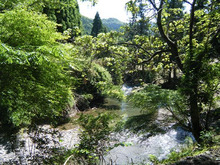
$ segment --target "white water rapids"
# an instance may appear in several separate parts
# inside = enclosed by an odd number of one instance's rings
[[[115,148],[111,150],[107,156],[105,158],[107,162],[113,162],[118,165],[130,164],[135,163],[133,164],[149,163],[149,157],[150,155],[154,155],[160,160],[166,158],[169,153],[173,150],[177,150],[178,151],[184,144],[186,138],[189,137],[193,138],[192,134],[189,132],[185,131],[179,127],[180,128],[174,129],[170,129],[167,133],[163,134],[159,134],[148,138],[144,137],[146,136],[145,134],[141,135],[131,134],[127,133],[121,134],[116,134],[118,142],[132,143],[132,145],[130,146],[120,146]]]

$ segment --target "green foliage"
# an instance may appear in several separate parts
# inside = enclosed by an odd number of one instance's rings
[[[202,145],[205,147],[210,147],[215,144],[218,144],[218,140],[220,140],[216,138],[217,136],[217,132],[213,131],[214,130],[210,130],[208,131],[202,131],[201,133]]]
[[[151,162],[155,164],[172,164],[182,159],[189,157],[196,156],[203,153],[211,148],[204,148],[200,147],[196,144],[191,144],[191,145],[184,147],[179,151],[178,152],[174,150],[175,151],[173,151],[167,156],[169,157],[163,160],[158,160],[156,156],[152,155],[150,155],[150,158],[149,156]]]
[[[26,7],[29,11],[30,10],[34,11],[38,13],[43,13],[47,15],[49,19],[50,20],[55,22],[58,24],[56,28],[59,32],[63,32],[66,30],[71,29],[71,37],[79,35],[81,32],[81,16],[79,12],[79,8],[78,3],[76,0],[12,0],[8,1],[4,0],[0,0],[0,10],[4,11],[5,10],[12,10],[18,8],[18,9]],[[79,29],[80,33],[77,32]]]
[[[59,39],[59,40],[64,39],[61,34],[57,33],[56,30],[56,24],[53,22],[49,21],[45,15],[33,11],[29,11],[25,8],[18,8],[11,11],[7,11],[3,14],[1,14],[0,19],[0,25],[1,23],[0,31],[1,35],[0,38],[2,42],[14,47],[26,47],[28,50],[32,47],[53,44]]]
[[[97,88],[98,92],[105,96],[111,97],[119,99],[123,99],[123,93],[119,86],[116,86],[112,85],[112,79],[110,73],[103,67],[97,64],[93,63],[89,71],[88,72],[88,79],[91,84]]]
[[[1,113],[4,117],[1,118],[2,122],[5,124],[9,122],[16,126],[21,126],[28,125],[33,123],[40,122],[46,119],[49,122],[57,123],[57,119],[63,115],[63,111],[66,107],[71,98],[71,93],[69,85],[69,79],[63,70],[63,66],[57,62],[58,59],[50,57],[45,55],[45,53],[52,55],[50,51],[42,47],[36,50],[38,52],[32,52],[28,53],[23,51],[18,50],[14,50],[10,47],[3,44],[2,43],[0,49],[2,55],[0,59],[1,63],[0,67],[1,71],[0,81],[1,85],[0,95],[1,101],[0,100]],[[59,59],[59,61],[63,59]]]
[[[120,89],[113,85],[112,78],[112,76],[106,68],[98,61],[93,59],[94,58],[91,54],[96,53],[95,46],[94,44],[93,46],[93,41],[97,41],[90,36],[84,36],[82,37],[78,37],[75,42],[77,45],[77,47],[75,47],[75,53],[78,54],[78,52],[81,52],[81,59],[78,64],[74,69],[78,70],[78,72],[80,72],[79,78],[81,82],[79,85],[80,85],[79,90],[84,89],[84,92],[87,92],[93,94],[93,95],[97,93],[102,95],[105,96],[110,95],[113,97],[122,98],[122,93]],[[83,49],[86,47],[88,49]]]
[[[42,12],[44,6],[48,5],[49,4],[55,8],[59,6],[60,5],[60,1],[58,0],[9,0],[11,1],[5,0],[0,0],[0,2],[1,8],[0,8],[2,11],[7,10],[13,10],[14,8],[27,6],[27,7],[36,10],[34,11],[38,11]]]
[[[128,100],[135,104],[135,106],[137,106],[143,109],[154,110],[155,110],[159,108],[166,108],[171,107],[169,108],[170,110],[172,106],[174,109],[178,109],[179,108],[174,106],[177,104],[179,104],[183,102],[183,99],[178,92],[178,91],[169,90],[165,89],[161,89],[159,86],[155,85],[146,85],[144,88],[140,89],[139,88],[137,92],[134,91],[129,97],[128,95]]]
[[[123,82],[123,73],[125,72],[127,64],[128,58],[128,50],[125,46],[116,44],[124,39],[121,38],[122,34],[123,33],[113,32],[113,31],[105,34],[103,33],[98,35],[97,39],[96,46],[95,58],[109,71],[112,76],[113,82],[116,85],[121,85]]]
[[[98,64],[94,63],[92,63],[91,66],[90,70],[89,68],[88,78],[91,83],[91,84],[96,85],[98,89],[102,91],[105,87],[106,86],[110,85],[111,83],[112,85],[112,79],[110,74],[105,68]]]
[[[130,19],[129,23],[125,26],[124,27],[125,36],[127,40],[131,40],[137,35],[149,35],[149,26],[150,28],[149,18],[145,16],[146,14],[147,9],[145,9],[149,6],[142,0],[137,0],[133,1],[128,1],[126,4],[127,11],[131,13],[132,17]]]
[[[96,63],[102,66],[107,69],[107,71],[111,74],[113,82],[116,85],[122,84],[123,74],[125,70],[128,57],[128,51],[126,47],[121,45],[117,45],[117,42],[119,42],[122,40],[121,37],[122,34],[117,32],[110,32],[105,34],[103,33],[98,35],[98,37],[93,38],[93,37],[85,35],[86,36],[78,37],[76,38],[74,44],[75,46],[74,53],[82,56],[80,57],[85,60],[81,61],[85,63],[84,67],[87,67],[87,69],[80,69],[83,70],[87,70],[92,67],[92,63]],[[82,63],[81,64],[78,65],[82,65]]]
[[[159,162],[158,158],[154,155],[149,154],[151,155],[149,155],[149,160],[154,164],[156,165],[160,163]]]
[[[184,66],[185,66],[184,70],[185,72],[182,81],[182,90],[183,94],[189,97],[188,102],[190,105],[191,116],[193,128],[193,133],[197,140],[201,142],[200,133],[204,130],[208,129],[209,126],[208,121],[210,111],[212,108],[216,108],[215,104],[217,99],[216,94],[218,93],[220,81],[219,80],[220,75],[218,67],[219,65],[218,63],[219,59],[214,57],[218,53],[213,46],[212,42],[213,34],[219,37],[219,25],[218,23],[220,19],[219,10],[217,7],[220,3],[212,0],[211,4],[212,8],[207,8],[207,11],[204,9],[195,10],[193,14],[196,14],[191,16],[191,20],[194,19],[195,28],[191,29],[196,31],[189,36],[190,40],[188,49],[185,57]],[[200,116],[201,113],[205,113],[207,117]],[[205,127],[203,127],[203,121],[205,121]],[[210,77],[205,75],[211,75]]]
[[[81,114],[80,118],[79,119],[79,124],[81,125],[82,129],[82,133],[80,137],[80,141],[79,146],[75,149],[73,150],[74,158],[73,160],[76,162],[82,162],[82,160],[87,164],[95,164],[103,160],[103,156],[107,151],[108,147],[107,146],[109,138],[110,132],[111,134],[112,129],[109,125],[112,119],[112,115],[105,113],[103,114],[99,114],[98,116],[86,115]]]
[[[44,7],[43,11],[49,18],[49,19],[54,21],[60,25],[58,26],[57,27],[57,28],[59,32],[63,32],[67,30],[67,29],[71,29],[71,37],[76,36],[78,36],[81,32],[81,16],[79,12],[79,8],[78,4],[76,0],[60,0],[60,6],[54,8],[54,6],[53,6],[49,4]],[[79,32],[76,31],[79,30]]]
[[[148,85],[143,88],[133,92],[132,94],[128,96],[128,101],[133,102],[131,103],[135,105],[134,106],[142,108],[145,111],[149,112],[153,112],[160,108],[163,108],[171,112],[174,118],[184,126],[186,126],[188,121],[188,114],[187,110],[188,106],[185,104],[186,100],[178,91],[163,89],[162,90],[159,86],[153,85]]]
[[[1,18],[0,21],[2,26],[0,28],[1,32],[0,59],[0,97],[1,117],[1,123],[4,125],[11,124],[15,126],[21,127],[46,121],[55,124],[63,117],[66,106],[71,102],[72,98],[69,74],[64,70],[68,67],[67,52],[65,46],[57,43],[56,40],[65,39],[61,34],[56,32],[56,24],[48,20],[46,16],[28,9],[19,7],[1,14]]]
[[[91,31],[91,35],[94,37],[97,37],[99,33],[107,32],[107,31],[106,27],[104,27],[101,20],[98,12],[97,12],[93,21],[93,26]]]
[[[138,17],[138,13],[140,9],[138,5],[142,3],[149,10],[154,9],[157,16],[156,24],[152,23],[152,28],[148,31],[152,34],[149,36],[134,36],[132,41],[126,43],[131,46],[130,51],[135,62],[129,64],[135,69],[148,69],[157,72],[157,83],[164,83],[159,79],[165,80],[165,83],[170,84],[174,82],[174,89],[178,86],[185,98],[184,102],[189,106],[190,113],[191,121],[193,133],[197,140],[199,141],[200,132],[208,128],[209,126],[208,121],[210,110],[216,108],[217,94],[219,91],[219,76],[218,60],[219,52],[216,48],[217,44],[219,41],[219,22],[220,18],[219,11],[219,2],[215,0],[211,1],[195,1],[190,5],[192,10],[188,13],[183,11],[184,1],[177,1],[170,0],[166,1],[160,1],[157,3],[153,1],[131,1],[127,2],[128,9],[132,14],[132,21],[135,21]],[[178,79],[182,79],[182,83],[180,84]]]
[[[108,97],[115,98],[119,100],[121,100],[125,99],[125,97],[123,91],[121,90],[121,86],[111,85],[109,85],[108,88],[106,88],[103,92],[102,90],[103,95],[104,95]]]

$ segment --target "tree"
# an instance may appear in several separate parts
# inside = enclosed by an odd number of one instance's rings
[[[91,35],[94,37],[97,37],[98,34],[103,32],[107,32],[107,30],[103,25],[98,12],[97,12],[93,21],[93,26],[91,31]]]
[[[21,7],[25,6],[33,11],[34,11],[46,14],[50,20],[55,22],[58,24],[57,27],[58,31],[62,33],[68,29],[71,29],[71,37],[75,36],[80,35],[81,29],[81,16],[79,12],[79,8],[78,3],[76,0],[9,0],[11,1],[0,0],[0,11],[9,10],[19,6]]]
[[[154,41],[149,39],[143,40],[143,37],[137,37],[132,44],[133,45],[144,53],[146,58],[142,63],[149,63],[153,60],[157,60],[161,65],[161,69],[165,68],[167,64],[163,61],[168,58],[169,63],[176,66],[182,75],[182,83],[179,87],[184,95],[188,98],[186,103],[189,107],[189,114],[191,118],[190,122],[193,134],[198,142],[200,142],[200,135],[201,131],[206,130],[207,121],[211,108],[215,108],[214,101],[216,99],[216,94],[219,89],[219,65],[216,58],[219,54],[214,43],[217,41],[220,34],[219,29],[219,22],[220,18],[219,9],[219,2],[215,0],[209,1],[203,1],[195,0],[191,3],[187,1],[179,1],[178,8],[170,1],[160,0],[158,4],[152,0],[148,0],[149,3],[154,10],[156,15],[156,26],[154,36]],[[181,2],[185,2],[186,4],[190,5],[191,9],[189,13],[182,15]],[[200,114],[205,114],[205,118]],[[159,36],[155,33],[158,32]],[[138,42],[142,40],[142,43]],[[161,63],[162,59],[163,63]]]
[[[147,5],[145,4],[143,0],[138,0],[132,1],[133,0],[126,2],[126,6],[127,10],[131,12],[132,16],[128,25],[126,26],[125,27],[125,33],[126,37],[128,40],[132,40],[133,39],[135,35],[148,35],[149,33],[149,29],[150,25],[149,22],[149,18],[145,16],[146,14],[146,9]]]
[[[57,28],[59,32],[63,32],[62,33],[68,29],[71,29],[71,37],[73,37],[81,34],[79,33],[81,32],[77,32],[77,28],[78,29],[81,31],[82,26],[81,21],[81,16],[79,12],[79,8],[78,4],[76,0],[60,0],[60,6],[55,7],[49,4],[43,8],[43,13],[47,14],[50,20],[54,21],[59,24],[60,24]]]
[[[145,7],[146,7],[142,1],[141,1],[139,5],[139,10],[138,15],[140,18],[140,20],[136,23],[138,23],[137,27],[138,25],[138,33],[136,34],[141,35],[148,35],[149,33],[149,25],[150,27],[149,22],[149,17],[148,19],[145,15],[146,11]]]
[[[74,45],[76,49],[73,53],[80,54],[84,57],[81,58],[86,58],[82,61],[86,62],[85,67],[87,67],[88,68],[84,70],[86,70],[90,69],[92,63],[96,63],[103,66],[111,75],[113,82],[113,84],[117,85],[121,85],[122,84],[123,74],[125,70],[128,58],[128,51],[126,47],[121,45],[117,45],[117,44],[121,39],[122,41],[122,33],[112,31],[108,33],[103,33],[94,38],[91,36],[86,35],[81,37],[77,37],[74,43]]]
[[[57,40],[65,39],[61,34],[56,32],[56,23],[49,21],[45,15],[29,10],[25,7],[18,7],[1,14],[0,25],[1,23],[0,32],[1,33],[0,40],[0,49],[1,53],[0,60],[0,113],[1,117],[0,122],[3,126],[22,127],[46,121],[50,123],[57,123],[64,113],[66,107],[72,98],[71,93],[71,88],[68,73],[64,70],[68,67],[64,46],[59,44]]]
[[[5,13],[4,14],[1,19],[1,29],[0,27],[1,36],[0,38],[2,42],[7,44],[13,47],[18,47],[25,46],[29,48],[36,46],[41,46],[50,43],[55,43],[58,38],[60,39],[63,38],[60,33],[56,33],[56,23],[48,20],[46,16],[41,14],[38,14],[34,11],[27,11],[27,8],[23,7],[25,8],[20,8],[9,11]]]

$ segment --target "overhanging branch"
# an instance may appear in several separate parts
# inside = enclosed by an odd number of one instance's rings
[[[150,58],[142,62],[142,64],[144,64],[150,62],[156,55],[167,52],[171,52],[171,50],[169,49],[167,50],[162,50],[158,51],[153,54],[152,54]]]

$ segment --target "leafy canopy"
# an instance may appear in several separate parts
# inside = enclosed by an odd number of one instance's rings
[[[0,19],[0,25],[1,23],[0,32],[1,33],[0,40],[3,42],[13,47],[32,47],[53,44],[59,39],[60,40],[65,38],[61,35],[62,34],[56,32],[56,26],[57,24],[47,19],[46,15],[42,14],[38,12],[27,10],[27,8],[17,8],[13,10],[5,12],[4,14],[1,14]]]
[[[1,57],[0,55],[0,110],[1,117],[0,122],[5,125],[11,124],[15,126],[26,126],[32,124],[39,123],[45,120],[50,123],[56,123],[63,116],[64,110],[69,102],[71,101],[70,80],[67,73],[64,69],[68,68],[67,54],[64,46],[56,42],[56,40],[60,40],[64,38],[61,34],[56,32],[56,23],[49,21],[45,15],[34,11],[31,11],[24,7],[25,8],[16,8],[1,14],[0,21],[1,25],[0,48]]]

